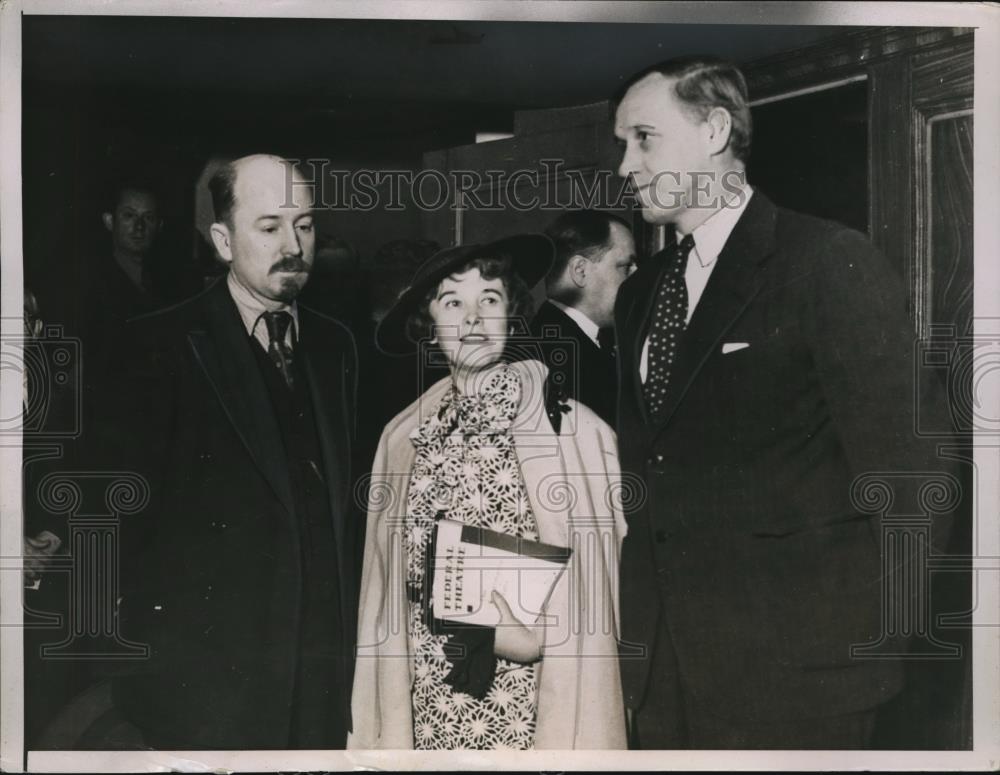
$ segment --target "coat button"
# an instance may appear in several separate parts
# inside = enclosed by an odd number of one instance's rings
[[[648,458],[647,462],[650,466],[658,464],[663,462],[664,458],[662,454],[658,454]]]

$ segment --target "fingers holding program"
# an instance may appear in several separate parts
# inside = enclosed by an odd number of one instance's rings
[[[496,627],[495,645],[494,650],[497,656],[517,662],[528,663],[537,661],[541,656],[541,643],[538,636],[515,616],[505,598],[497,591],[492,592],[492,601],[499,611],[500,620]]]

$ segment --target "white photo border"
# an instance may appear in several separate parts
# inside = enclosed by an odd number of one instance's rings
[[[975,198],[974,223],[976,335],[1000,336],[1000,330],[983,331],[980,322],[992,320],[1000,327],[1000,158],[997,85],[1000,81],[1000,7],[981,4],[936,3],[788,2],[581,2],[465,0],[286,0],[277,3],[260,0],[6,0],[0,4],[0,250],[2,257],[2,336],[18,335],[23,301],[23,239],[21,221],[21,15],[118,15],[213,17],[294,17],[374,19],[781,25],[865,25],[975,27]],[[204,752],[25,752],[23,728],[23,645],[21,637],[21,452],[18,446],[0,446],[0,571],[0,768],[4,771],[70,772],[183,771],[244,771],[376,769],[662,770],[994,770],[1000,761],[1000,638],[988,612],[1000,611],[1000,528],[994,518],[1000,511],[1000,448],[982,442],[976,444],[977,506],[975,529],[979,591],[973,626],[974,686],[973,721],[975,748],[971,751],[876,751],[854,752],[778,751],[726,752],[698,751],[448,752]],[[4,417],[16,416],[20,406],[21,374],[5,367],[0,374],[0,405]],[[994,408],[1000,405],[1000,383],[994,378],[981,398]]]

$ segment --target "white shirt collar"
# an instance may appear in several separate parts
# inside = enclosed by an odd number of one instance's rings
[[[752,187],[745,185],[723,207],[694,229],[692,233],[695,243],[695,253],[702,267],[710,266],[717,259],[736,224],[742,215],[753,193]],[[677,231],[676,237],[678,244],[684,236]]]
[[[231,271],[227,274],[227,283],[229,291],[236,305],[247,332],[251,336],[255,336],[264,343],[265,350],[267,346],[268,335],[265,324],[261,323],[261,317],[264,312],[273,311],[285,311],[290,313],[293,319],[293,323],[288,333],[289,344],[293,344],[297,337],[297,332],[299,325],[297,305],[294,301],[290,304],[283,304],[270,307],[266,306],[248,292],[243,286],[236,282]]]
[[[594,343],[600,346],[598,338],[599,326],[578,309],[567,306],[560,302],[550,298],[548,301],[569,316]]]

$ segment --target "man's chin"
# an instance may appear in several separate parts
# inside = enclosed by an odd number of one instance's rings
[[[676,212],[654,207],[644,206],[642,209],[642,217],[645,222],[656,225],[664,225],[672,223],[676,220]]]
[[[304,274],[300,277],[284,277],[275,292],[274,299],[287,304],[295,300],[302,290],[308,277]]]
[[[151,240],[126,240],[124,243],[126,249],[130,252],[136,254],[146,254],[151,248]]]

